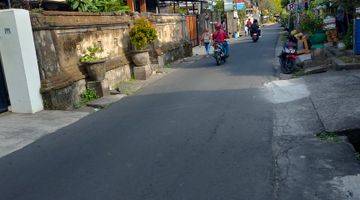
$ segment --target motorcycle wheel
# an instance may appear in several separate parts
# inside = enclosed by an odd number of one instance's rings
[[[295,62],[294,61],[286,60],[284,61],[282,61],[281,67],[281,71],[285,74],[289,74],[293,73],[295,65]]]
[[[216,57],[216,63],[218,67],[221,63],[221,57],[219,56]]]
[[[287,64],[288,69],[289,73],[293,73],[295,70],[295,61],[291,61],[289,60]]]
[[[289,74],[289,71],[287,65],[287,61],[282,59],[281,56],[279,60],[280,62],[280,68],[282,73],[285,74]]]

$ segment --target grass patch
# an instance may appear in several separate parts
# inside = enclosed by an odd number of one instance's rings
[[[287,35],[288,34],[283,33],[285,34],[280,35],[280,38],[281,42],[286,42],[288,40]]]
[[[172,67],[170,63],[166,63],[168,64],[164,64],[166,65],[163,67],[168,69]]]
[[[35,8],[30,11],[33,13],[43,13],[44,11],[44,9],[42,8]]]
[[[134,89],[128,88],[124,88],[121,90],[120,91],[122,94],[131,95],[135,93],[137,91]]]
[[[119,82],[120,83],[116,84],[115,89],[116,87],[118,91],[122,94],[130,95],[135,93],[137,91],[136,87],[137,83],[136,84],[137,80],[133,77],[128,80]]]
[[[320,139],[321,141],[332,142],[336,143],[340,142],[340,140],[337,134],[333,132],[327,132],[326,131],[316,134],[316,137]]]
[[[77,102],[72,106],[76,109],[78,109],[85,105],[89,102],[99,98],[97,95],[95,90],[91,89],[87,89],[80,95],[81,99],[80,102]]]
[[[305,70],[303,69],[299,69],[295,71],[292,76],[294,78],[296,78],[306,75],[305,72]]]
[[[338,59],[346,63],[360,63],[360,57],[352,56],[341,56],[339,57],[338,58]]]
[[[360,160],[360,153],[358,152],[355,153],[355,157],[359,162]]]

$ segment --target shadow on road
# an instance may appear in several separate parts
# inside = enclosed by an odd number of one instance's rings
[[[134,200],[153,199],[230,199],[234,198],[259,200],[270,199],[272,192],[272,174],[273,168],[271,147],[272,127],[272,110],[267,101],[257,92],[251,89],[242,90],[208,91],[177,92],[147,95],[137,95],[128,97],[106,109],[84,118],[78,122],[43,138],[25,148],[0,159],[0,188],[1,198],[9,200],[32,199],[42,200],[49,199],[99,199],[130,199]]]

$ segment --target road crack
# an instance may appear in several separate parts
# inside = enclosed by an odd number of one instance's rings
[[[215,126],[211,132],[209,138],[208,136],[207,142],[211,142],[218,133],[218,131],[221,125],[224,123],[225,119],[225,115],[226,115],[224,111],[220,116],[219,118],[216,122]]]

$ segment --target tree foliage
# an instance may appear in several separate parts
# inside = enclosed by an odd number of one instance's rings
[[[287,6],[290,2],[290,0],[281,0],[281,7],[283,7],[283,8]]]
[[[282,10],[282,1],[284,0],[254,0],[254,1],[258,6],[260,10],[264,13],[267,13],[271,15],[280,14]]]
[[[220,12],[220,13],[224,12],[224,1],[222,0],[216,0],[215,3],[216,3],[215,6],[216,7],[214,7],[216,12]]]

